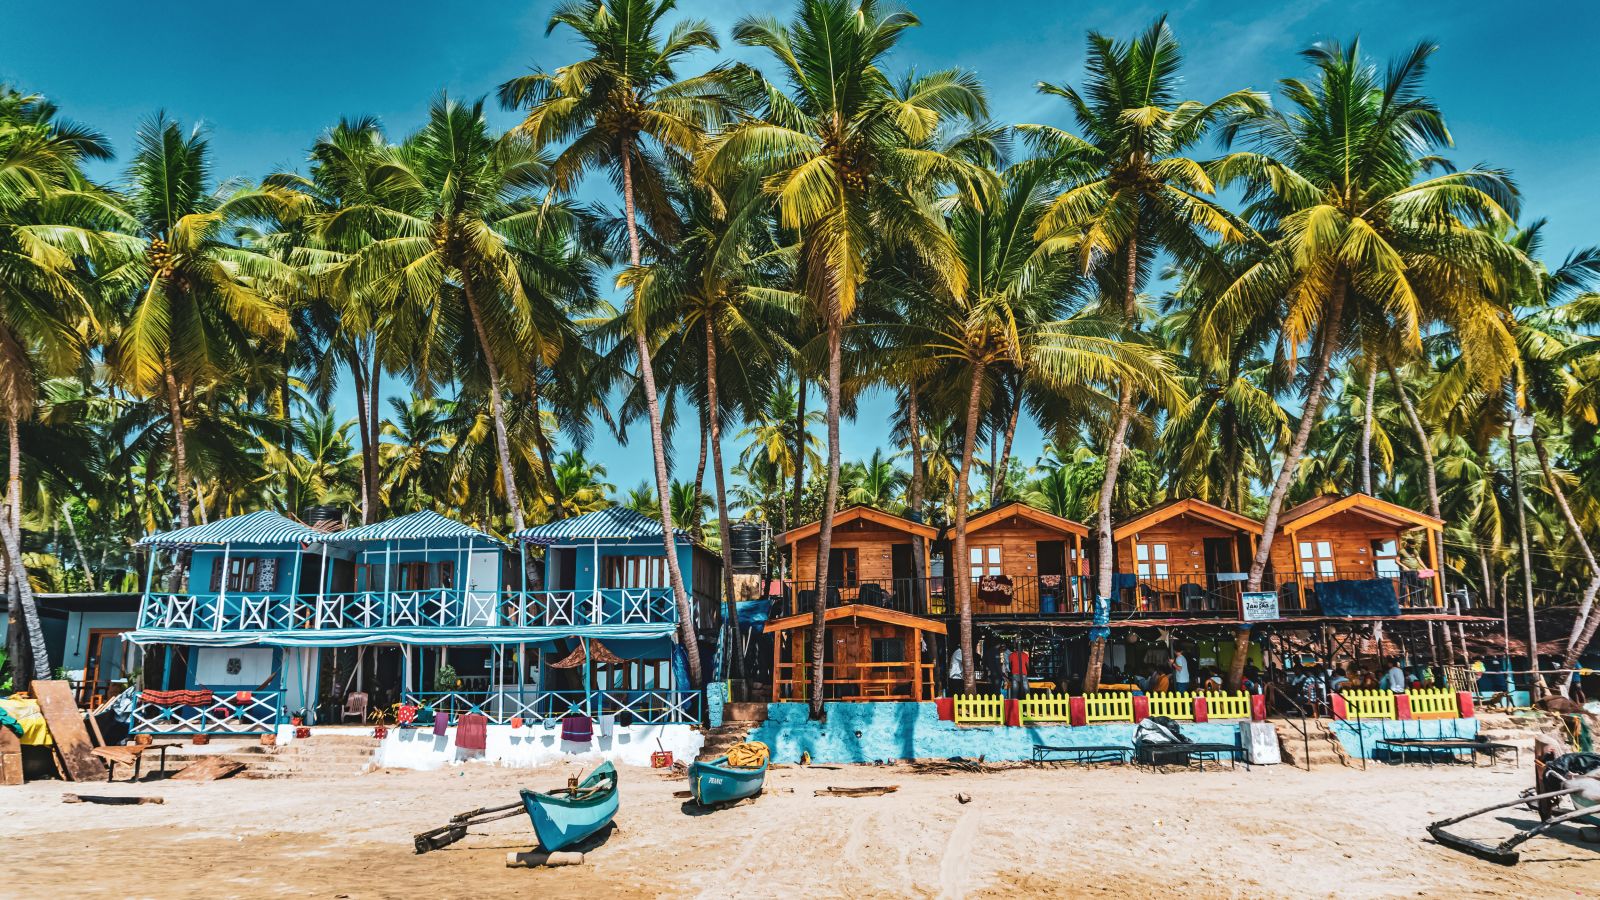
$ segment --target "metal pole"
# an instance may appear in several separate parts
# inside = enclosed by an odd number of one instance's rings
[[[226,598],[226,594],[228,587],[231,543],[225,541],[223,545],[222,572],[219,581],[219,593],[216,599],[214,630],[220,632],[222,628]]]
[[[328,579],[328,543],[324,540],[322,548],[321,572],[319,579],[316,601],[316,605],[312,612],[312,622],[315,626],[320,624],[317,620],[324,600]]]

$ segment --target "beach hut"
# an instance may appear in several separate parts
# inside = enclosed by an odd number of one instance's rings
[[[1279,520],[1279,534],[1273,545],[1272,560],[1280,595],[1280,608],[1289,611],[1316,611],[1334,615],[1357,613],[1393,614],[1396,610],[1443,607],[1442,581],[1437,577],[1443,521],[1364,493],[1343,495],[1329,494],[1314,498],[1285,511]],[[1404,541],[1407,534],[1422,531],[1421,545],[1409,556]],[[1327,601],[1329,609],[1321,609],[1318,600]]]
[[[1116,595],[1112,598],[1116,611],[1134,614],[1238,614],[1240,593],[1262,530],[1260,521],[1195,498],[1185,498],[1160,504],[1116,524],[1113,530],[1116,568]]]
[[[948,630],[942,622],[883,607],[848,602],[825,610],[826,643],[824,650],[824,699],[844,701],[920,701],[935,696],[935,640]],[[810,690],[812,613],[802,613],[767,622],[766,631],[774,636],[772,701],[808,699]]]
[[[1081,523],[1049,513],[1015,500],[969,518],[967,525],[967,556],[965,575],[973,581],[973,615],[1045,615],[1086,612],[1088,608],[1086,588],[1082,576],[1083,544],[1089,529]]]
[[[921,615],[941,615],[947,612],[943,579],[935,574],[934,559],[925,560],[925,571],[918,577],[914,542],[920,540],[931,558],[938,529],[870,506],[858,505],[839,510],[834,516],[828,568],[827,605],[854,604],[883,607]],[[785,613],[800,613],[810,610],[821,592],[816,581],[816,564],[822,523],[814,521],[781,534],[775,543],[789,552],[791,578],[785,584]]]

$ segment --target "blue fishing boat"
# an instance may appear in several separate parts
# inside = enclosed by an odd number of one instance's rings
[[[741,768],[728,765],[728,756],[723,756],[711,761],[696,761],[689,766],[690,789],[694,800],[703,807],[729,803],[759,794],[763,788],[769,762],[763,754],[759,768]]]
[[[531,820],[540,844],[547,851],[558,851],[580,842],[601,830],[612,821],[619,804],[617,773],[613,765],[607,761],[602,763],[580,782],[572,783],[566,788],[547,792],[521,791],[523,804]]]

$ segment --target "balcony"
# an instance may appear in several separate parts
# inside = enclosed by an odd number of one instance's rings
[[[579,627],[597,625],[676,624],[677,612],[670,588],[606,589],[591,591],[472,591],[450,587],[411,591],[373,591],[312,594],[253,593],[148,593],[142,600],[138,623],[140,628],[227,632],[413,628],[436,629],[499,627]]]
[[[948,583],[942,578],[893,579],[880,582],[838,583],[828,586],[825,604],[830,608],[851,604],[861,604],[921,616],[943,616],[953,611],[953,601],[948,594]],[[784,582],[782,595],[774,614],[776,618],[813,612],[819,596],[816,581]]]
[[[658,725],[663,724],[699,724],[701,692],[663,689],[632,690],[550,691],[508,686],[500,689],[437,691],[403,691],[403,702],[448,719],[449,724],[456,725],[461,715],[470,713],[485,716],[492,724],[506,724],[517,718],[529,722],[554,724],[569,716],[616,716],[618,724]]]

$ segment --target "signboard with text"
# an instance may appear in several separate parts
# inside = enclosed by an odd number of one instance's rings
[[[1278,596],[1276,592],[1267,591],[1263,592],[1243,592],[1241,596],[1242,617],[1244,621],[1256,621],[1273,620],[1279,618]]]

